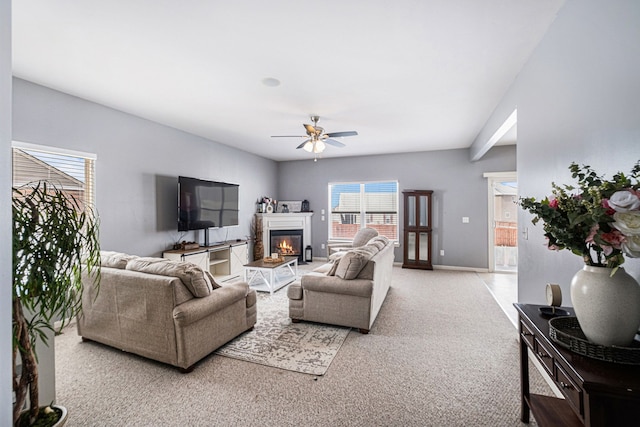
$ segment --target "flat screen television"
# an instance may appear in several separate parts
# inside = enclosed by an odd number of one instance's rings
[[[223,227],[236,226],[240,223],[238,217],[239,209],[239,185],[221,182],[210,181],[187,177],[178,176],[178,231],[207,229],[215,227]]]

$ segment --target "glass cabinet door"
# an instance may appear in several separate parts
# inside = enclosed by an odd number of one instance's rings
[[[406,241],[407,249],[407,259],[411,261],[415,261],[416,259],[416,233],[414,232],[407,232],[407,243]]]
[[[403,262],[403,268],[432,269],[431,254],[431,236],[432,232],[431,219],[431,203],[432,191],[428,190],[408,190],[403,192],[404,198],[404,239]]]
[[[419,226],[422,227],[427,227],[428,223],[428,216],[429,218],[427,206],[428,206],[428,201],[426,196],[420,196],[419,198],[420,204],[419,209],[420,217],[420,221]]]
[[[411,195],[407,197],[407,207],[406,207],[408,215],[407,224],[410,228],[416,225],[416,197]]]

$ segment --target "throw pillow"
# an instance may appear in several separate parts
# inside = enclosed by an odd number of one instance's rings
[[[198,265],[187,262],[167,260],[162,258],[138,258],[127,262],[126,269],[136,271],[152,274],[161,275],[179,278],[195,297],[204,297],[209,295],[213,289],[213,284],[202,269]]]
[[[125,269],[128,261],[136,258],[138,257],[134,255],[128,255],[123,253],[111,251],[100,251],[101,262],[101,266],[104,267],[114,268],[121,269]]]
[[[353,242],[353,248],[363,246],[372,238],[378,235],[378,231],[372,228],[365,228],[358,231],[354,237]]]
[[[378,248],[374,245],[366,245],[364,246],[363,246],[353,250],[353,251],[358,252],[360,252],[366,255],[370,258],[377,254],[379,252],[379,248]]]
[[[340,259],[334,276],[344,279],[349,280],[355,279],[371,257],[371,256],[362,251],[357,250],[353,250],[348,252]]]
[[[331,265],[331,267],[326,274],[328,276],[335,276],[338,266],[340,262],[341,258],[337,258]]]
[[[211,285],[211,289],[214,290],[218,288],[223,287],[221,285],[216,282],[214,278],[209,271],[205,270],[204,271],[205,275],[205,279],[208,280],[209,284]]]
[[[376,236],[371,239],[367,244],[375,244],[376,246],[381,245],[380,249],[385,246],[389,243],[389,239],[385,236]]]

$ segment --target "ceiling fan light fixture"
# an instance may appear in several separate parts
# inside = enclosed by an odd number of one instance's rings
[[[308,142],[302,147],[305,151],[310,152],[312,152],[314,149],[314,143],[310,141],[306,141]]]
[[[324,142],[320,140],[318,140],[314,143],[314,147],[313,152],[316,153],[321,153],[325,150],[326,146]]]
[[[306,135],[289,135],[271,136],[280,138],[289,137],[300,138],[298,137],[307,138],[295,148],[297,149],[304,149],[304,151],[315,154],[315,155],[323,153],[328,144],[335,147],[344,147],[345,144],[333,138],[339,138],[347,136],[354,136],[359,134],[355,131],[348,131],[325,133],[324,128],[317,125],[320,116],[311,116],[311,121],[315,124],[302,124],[306,131]]]

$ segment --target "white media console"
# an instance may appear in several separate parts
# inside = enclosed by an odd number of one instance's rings
[[[190,262],[198,265],[202,268],[210,271],[211,275],[219,282],[232,281],[243,277],[244,271],[243,266],[249,262],[248,257],[248,241],[242,240],[240,241],[229,241],[210,246],[187,250],[170,250],[163,252],[163,257],[169,259]]]

